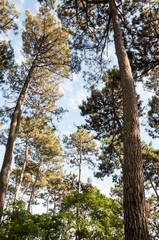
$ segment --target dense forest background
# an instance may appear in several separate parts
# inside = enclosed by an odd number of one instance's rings
[[[159,125],[158,42],[159,31],[158,27],[159,15],[157,1],[143,1],[142,4],[135,1],[77,1],[65,1],[61,2],[41,1],[30,3],[17,0],[15,5],[12,1],[2,0],[0,4],[0,68],[1,100],[0,117],[1,133],[0,131],[1,154],[0,196],[1,224],[0,239],[117,239],[137,240],[159,239],[159,152],[158,147]],[[129,92],[128,86],[124,86],[123,62],[117,42],[113,38],[113,31],[116,32],[114,20],[117,8],[123,40],[131,66],[136,92]],[[138,113],[132,117],[128,114],[134,111],[139,112],[142,142],[140,147],[132,140],[135,147],[130,150],[128,142],[134,137],[131,131],[136,120],[130,121],[138,118]],[[134,154],[138,155],[141,147],[142,159],[137,161],[136,167],[143,173],[146,202],[142,196],[143,192],[142,180],[136,183],[130,175],[137,174],[132,160]],[[132,95],[138,101],[127,104],[126,95]],[[148,223],[147,229],[147,223],[140,211],[144,213],[146,208]],[[142,221],[134,220],[141,217]],[[133,230],[132,224],[136,225]],[[113,45],[114,40],[116,51]],[[141,225],[143,228],[140,234]],[[137,111],[135,107],[137,102]]]

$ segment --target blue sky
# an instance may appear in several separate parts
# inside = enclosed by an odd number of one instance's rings
[[[63,106],[64,108],[68,110],[63,117],[63,118],[58,124],[57,122],[58,133],[62,139],[62,134],[69,134],[76,131],[76,126],[78,126],[84,122],[84,118],[80,116],[80,112],[78,107],[82,102],[82,100],[86,98],[89,94],[83,87],[84,84],[82,78],[81,74],[75,75],[74,73],[73,77],[73,81],[66,80],[60,87],[61,92],[64,94],[64,97],[58,102],[59,106]],[[19,27],[19,31],[21,31],[23,27],[22,21],[24,21],[25,11],[26,9],[30,9],[31,13],[34,14],[37,12],[39,4],[38,4],[37,0],[31,1],[33,0],[12,0],[11,3],[15,3],[18,11],[21,13],[19,18],[20,19],[16,20]],[[85,181],[91,176],[93,184],[97,186],[104,194],[109,195],[110,186],[112,186],[111,178],[106,178],[102,181],[93,177],[92,171],[88,170],[88,169],[85,165],[82,169],[82,180]],[[7,36],[11,40],[14,47],[16,60],[19,64],[21,62],[22,56],[20,51],[21,47],[21,41],[20,34],[17,36],[10,34]],[[142,83],[137,84],[137,91],[141,96],[141,100],[143,100],[145,105],[147,105],[147,101],[150,96],[151,98],[151,93],[146,92],[143,88]],[[156,148],[159,146],[157,140],[153,140],[149,137],[141,125],[141,138],[148,143],[152,140],[153,144],[153,147]],[[112,46],[109,51],[109,55],[112,55],[114,60],[113,59],[112,65],[116,65],[115,52]],[[4,148],[0,148],[1,152],[0,161],[1,163],[3,159],[3,152]],[[71,169],[72,172],[78,173],[77,168]],[[6,36],[2,35],[2,39]],[[70,169],[67,166],[68,172]],[[144,121],[144,119],[141,120]]]

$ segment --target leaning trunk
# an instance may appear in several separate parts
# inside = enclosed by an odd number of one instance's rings
[[[0,176],[0,221],[1,219],[3,210],[5,202],[6,193],[7,191],[9,178],[11,165],[14,148],[16,138],[19,128],[20,121],[22,110],[24,103],[25,97],[29,87],[31,81],[31,77],[35,67],[35,61],[34,61],[26,79],[23,87],[20,94],[14,111],[12,117],[11,121],[9,134],[7,143],[6,148],[5,154],[1,171]]]
[[[31,207],[34,196],[36,185],[39,177],[40,171],[41,166],[43,161],[43,158],[42,158],[39,164],[39,165],[36,176],[32,189],[32,190],[29,202],[27,210],[29,212],[31,212]]]
[[[119,22],[118,13],[114,0],[109,0],[114,32],[114,38],[116,51],[120,70],[122,87],[123,101],[124,123],[124,131],[123,135],[124,147],[124,162],[123,171],[124,193],[124,216],[125,236],[125,240],[149,240],[148,227],[146,213],[145,200],[143,178],[143,166],[141,150],[140,132],[138,112],[137,102],[135,88],[131,69],[130,64],[122,39],[122,35]]]
[[[19,191],[22,184],[23,179],[26,165],[28,156],[28,139],[26,139],[26,144],[25,159],[23,165],[23,166],[20,177],[19,183],[17,187],[15,197],[15,202],[17,200]]]
[[[145,170],[148,177],[150,183],[156,195],[158,202],[159,200],[159,195],[156,188],[155,187],[151,178],[151,177],[146,169],[146,168],[145,166]]]

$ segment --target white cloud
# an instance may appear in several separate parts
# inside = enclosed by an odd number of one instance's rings
[[[79,106],[82,102],[82,100],[85,100],[88,95],[87,91],[84,89],[80,89],[82,90],[78,90],[77,93],[75,93],[73,97],[69,99],[71,100],[68,101],[68,104],[67,104],[70,109],[74,110],[78,110],[78,104]]]
[[[17,0],[15,1],[11,0],[11,3],[16,4],[16,8],[18,12],[21,12],[24,8],[24,4],[25,0]]]
[[[150,99],[154,94],[154,93],[148,91],[144,88],[144,84],[141,82],[137,83],[137,85],[136,90],[139,95],[140,95],[140,98],[144,103],[146,106],[149,98]]]
[[[72,75],[73,79],[73,81],[77,81],[79,77],[77,74],[73,73]]]
[[[68,93],[72,93],[73,91],[73,83],[71,81],[67,80],[62,84],[61,84],[59,89],[61,93],[65,94]]]
[[[18,64],[21,64],[22,61],[24,61],[24,58],[21,53],[22,46],[22,42],[20,41],[21,40],[17,41],[15,46],[14,49],[15,55],[15,59]]]
[[[35,9],[37,13],[39,11],[40,3],[36,1],[35,5]]]
[[[143,94],[144,88],[143,87],[143,83],[141,82],[140,81],[137,85],[136,90],[138,94]]]
[[[25,28],[24,27],[21,20],[18,18],[19,19],[15,19],[15,22],[18,26],[18,31],[23,32],[21,31]],[[20,34],[21,34],[21,33],[20,32]]]
[[[62,131],[63,136],[64,135],[68,135],[67,136],[73,133],[71,132],[73,131],[66,130],[64,131]]]

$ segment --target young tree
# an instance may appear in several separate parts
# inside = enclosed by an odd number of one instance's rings
[[[83,161],[87,162],[88,165],[92,164],[94,165],[92,157],[93,154],[94,156],[96,152],[97,154],[96,144],[94,140],[94,136],[89,133],[91,132],[86,132],[81,126],[79,129],[68,137],[66,135],[64,138],[64,142],[67,149],[69,150],[68,153],[66,152],[65,156],[69,159],[71,164],[77,166],[78,166],[79,171],[78,180],[78,193],[82,192],[81,191],[81,177],[82,165]],[[79,230],[80,232],[79,215],[80,214],[79,212],[80,210],[78,205],[77,204],[76,221],[77,223],[76,240],[78,240],[80,239]]]
[[[41,72],[41,76],[43,80],[46,72],[46,76],[50,75],[50,79],[56,78],[56,76],[64,77],[68,75],[68,67],[70,51],[66,46],[66,42],[68,38],[68,34],[61,30],[54,16],[50,12],[48,8],[42,5],[41,11],[34,18],[28,10],[26,13],[27,17],[25,23],[26,28],[23,32],[23,52],[26,57],[26,63],[22,65],[19,76],[17,71],[15,75],[10,74],[13,81],[9,83],[17,94],[16,105],[13,110],[12,115],[7,145],[0,176],[0,211],[3,211],[8,182],[14,147],[15,142],[17,134],[19,128],[20,120],[25,99],[30,85],[33,80],[39,78]]]
[[[56,134],[54,130],[52,130],[50,126],[45,124],[42,128],[35,129],[35,135],[33,136],[33,140],[32,144],[34,148],[32,155],[33,159],[37,161],[37,168],[34,183],[32,187],[32,189],[28,206],[28,212],[32,211],[31,210],[31,205],[33,201],[34,196],[37,183],[38,180],[42,171],[43,165],[48,166],[52,165],[54,170],[61,168],[62,158],[61,160],[62,153],[61,146],[59,141],[56,136]],[[46,179],[44,178],[43,178],[43,182]],[[45,185],[44,183],[42,184]]]
[[[45,174],[46,184],[43,192],[41,193],[40,198],[44,200],[44,206],[47,206],[47,214],[49,213],[49,209],[50,209],[49,205],[53,203],[53,207],[51,208],[55,214],[56,211],[59,210],[59,206],[65,197],[73,191],[76,189],[74,189],[74,185],[73,183],[78,180],[76,180],[76,176],[71,174],[66,174],[66,172],[63,173],[62,170],[56,171],[53,169],[50,168],[46,170]]]
[[[68,137],[66,135],[64,138],[65,147],[69,150],[65,154],[65,156],[69,159],[71,164],[77,166],[78,166],[79,170],[78,192],[80,193],[81,189],[81,173],[82,163],[85,162],[89,165],[92,164],[94,165],[94,161],[93,160],[92,155],[95,155],[97,152],[96,144],[94,140],[94,136],[89,133],[91,132],[86,132],[81,126],[79,129]]]

